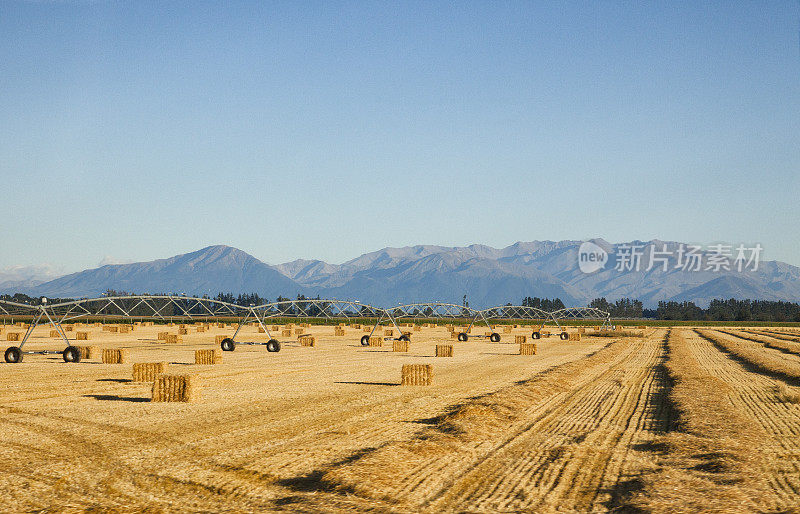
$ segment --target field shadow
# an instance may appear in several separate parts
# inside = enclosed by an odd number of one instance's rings
[[[125,383],[131,383],[133,379],[115,378],[101,378],[103,379],[98,379],[95,381],[102,382],[106,382]]]
[[[277,480],[276,484],[287,488],[295,492],[307,493],[322,492],[338,492],[344,494],[354,494],[352,488],[348,488],[336,487],[339,485],[327,481],[323,478],[327,470],[349,464],[373,452],[379,448],[369,447],[357,451],[345,458],[327,465],[324,469],[315,470],[305,475]],[[298,497],[293,495],[282,498],[275,499],[277,505],[285,504],[297,503]]]
[[[516,354],[508,353],[490,352],[483,352],[479,354],[482,355],[496,355],[494,356],[501,355],[518,355]]]
[[[93,398],[97,400],[106,401],[115,401],[138,402],[148,402],[152,401],[148,398],[134,397],[124,397],[116,395],[89,394],[87,395],[83,395],[83,397]]]
[[[401,385],[397,383],[380,382],[356,381],[335,381],[334,384],[341,384],[364,385],[372,385],[393,386],[397,386]]]

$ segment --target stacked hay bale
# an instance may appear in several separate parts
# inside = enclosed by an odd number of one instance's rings
[[[373,336],[369,337],[368,345],[371,347],[382,347],[383,345],[383,337],[379,336]]]
[[[218,349],[200,349],[195,351],[195,364],[200,365],[207,365],[222,364],[222,351]]]
[[[518,344],[525,344],[527,341],[527,336],[523,335],[516,335],[515,338],[515,343]]]
[[[80,353],[80,360],[95,359],[101,356],[101,348],[98,346],[94,346],[77,345],[75,346]]]
[[[520,345],[520,355],[536,355],[537,351],[537,345],[534,343],[524,343]]]
[[[60,332],[57,330],[50,330],[50,337],[53,338],[60,338],[61,336]]]
[[[453,357],[453,345],[438,345],[437,343],[435,350],[435,357]]]
[[[581,334],[579,333],[570,333],[568,339],[571,342],[579,342],[581,339]]]
[[[172,344],[176,344],[183,343],[183,340],[181,335],[171,334],[167,334],[165,341],[165,343]]]
[[[316,338],[310,335],[306,334],[307,335],[301,335],[299,338],[300,345],[306,347],[315,347],[316,343]]]
[[[394,331],[391,329],[385,329],[384,332],[384,336],[388,337],[392,337],[394,335]]]
[[[178,331],[178,335],[188,335],[188,328],[179,328]]]
[[[407,341],[393,341],[393,352],[408,352],[409,350],[409,342]]]
[[[343,336],[345,335],[345,331],[344,328],[339,327],[335,327],[334,334],[336,336]]]
[[[510,325],[507,325],[503,327],[503,333],[509,334],[512,333],[513,329]]]
[[[90,335],[89,332],[83,331],[77,331],[76,334],[76,340],[81,340],[85,341],[90,339]]]
[[[152,402],[189,402],[198,399],[199,391],[196,378],[189,375],[169,375],[163,374],[156,377],[153,383],[152,394]]]
[[[128,358],[129,352],[127,348],[123,348],[119,349],[102,349],[102,362],[105,364],[122,364],[127,362]]]
[[[17,332],[8,332],[6,335],[6,340],[9,341],[20,341],[21,339],[21,333]]]
[[[404,364],[401,369],[401,385],[407,386],[410,385],[431,385],[433,376],[433,366],[430,364]]]
[[[281,331],[281,335],[284,337],[291,337],[292,335],[292,329],[290,328],[286,328]]]
[[[168,337],[171,334],[168,332],[158,332],[157,336],[157,340],[162,341],[166,341]]]
[[[166,373],[168,369],[168,362],[159,362],[155,363],[133,363],[133,382],[153,382],[157,376]]]
[[[216,336],[215,337],[215,344],[217,345],[221,344],[223,340],[227,338],[227,336],[225,335],[218,335]]]

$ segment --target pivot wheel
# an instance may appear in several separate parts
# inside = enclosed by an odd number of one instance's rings
[[[408,335],[404,334],[397,339],[400,341],[404,341],[408,342],[410,341],[410,337]]]
[[[9,347],[5,352],[4,358],[7,363],[18,363],[22,361],[23,355],[20,348],[16,347]]]
[[[499,342],[501,338],[499,333],[492,333],[490,336],[490,341],[493,342]]]
[[[458,341],[462,342],[466,342],[468,340],[468,336],[466,333],[462,332],[460,333],[459,333],[457,337]]]
[[[229,338],[224,338],[221,342],[220,346],[223,351],[234,351],[235,349],[235,343],[233,339]]]
[[[281,348],[280,342],[274,339],[270,339],[272,340],[269,340],[266,346],[268,352],[279,352]]]
[[[567,332],[561,332],[560,337],[563,340],[568,340],[569,338],[569,336]]]
[[[63,360],[66,362],[80,362],[81,357],[80,350],[73,346],[68,346],[62,353]]]
[[[534,339],[540,339],[541,337],[541,333],[537,331],[534,331],[531,336],[533,340]]]
[[[362,346],[368,346],[369,344],[369,335],[365,335],[361,337],[360,341]]]

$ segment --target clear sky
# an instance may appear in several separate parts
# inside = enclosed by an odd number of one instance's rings
[[[762,243],[765,257],[800,264],[800,5],[797,1],[707,2],[216,2],[5,1],[0,2],[0,182],[3,214],[0,218],[0,267],[49,263],[71,271],[95,266],[104,259],[152,260],[217,244],[234,245],[272,264],[303,257],[339,262],[382,247],[422,244],[505,246],[519,240],[604,238],[613,242],[656,238],[689,242]]]

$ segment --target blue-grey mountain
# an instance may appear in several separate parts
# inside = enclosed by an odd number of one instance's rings
[[[655,306],[659,300],[691,300],[704,307],[712,298],[758,299],[800,301],[800,268],[777,261],[759,262],[757,270],[709,270],[708,254],[704,253],[700,272],[683,269],[678,256],[679,243],[655,241],[614,244],[598,239],[592,241],[609,254],[609,262],[599,271],[585,275],[578,267],[578,253],[582,241],[545,241],[519,242],[502,249],[481,245],[454,247],[424,245],[400,248],[387,248],[360,256],[342,264],[332,264],[317,260],[299,260],[278,265],[269,265],[238,249],[226,246],[212,246],[195,252],[150,262],[103,266],[40,283],[0,285],[0,291],[60,297],[96,296],[110,289],[141,293],[165,292],[214,295],[219,292],[257,293],[263,297],[306,295],[356,300],[382,306],[433,300],[460,303],[465,293],[471,306],[481,307],[520,302],[526,296],[559,297],[569,306],[584,305],[594,298],[604,296],[610,300],[626,297],[641,299],[646,306]],[[617,260],[626,247],[637,245],[642,251],[638,268],[619,266]],[[648,265],[653,250],[670,254],[663,262],[657,258],[653,266]]]

